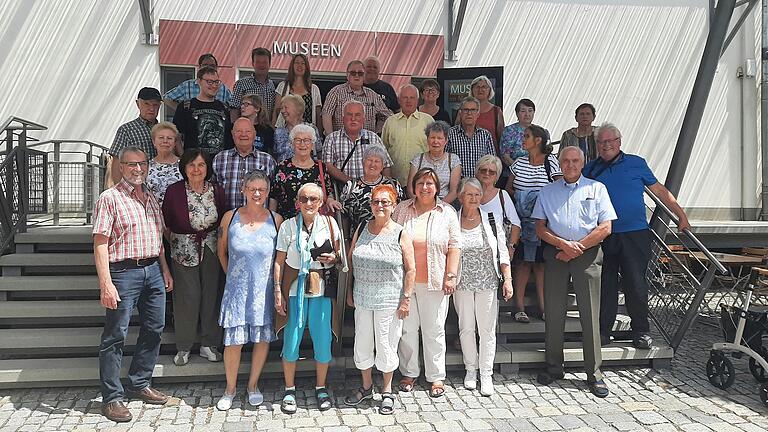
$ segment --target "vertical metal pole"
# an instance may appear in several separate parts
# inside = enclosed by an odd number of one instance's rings
[[[768,0],[762,0],[762,23],[761,46],[761,84],[760,91],[761,95],[760,108],[760,137],[762,174],[761,201],[762,201],[760,218],[763,220],[768,220],[768,124],[766,124],[766,119],[768,115]]]
[[[29,209],[28,194],[28,180],[29,176],[28,161],[28,154],[26,146],[27,136],[27,128],[26,124],[19,137],[17,156],[17,173],[19,205],[18,211],[19,215],[19,225],[18,232],[25,233],[27,226],[27,217]]]
[[[53,223],[55,226],[59,225],[59,219],[60,205],[59,201],[60,197],[60,164],[61,156],[60,152],[61,148],[61,143],[57,141],[54,144],[54,159],[52,162],[53,171],[52,186],[52,196],[53,218]]]

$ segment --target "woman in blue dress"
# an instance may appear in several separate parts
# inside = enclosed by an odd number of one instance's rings
[[[263,396],[258,387],[258,381],[269,351],[269,343],[276,339],[273,323],[274,304],[273,281],[273,267],[277,234],[282,218],[279,214],[273,213],[264,206],[269,197],[270,181],[264,172],[256,170],[246,176],[241,189],[246,198],[246,205],[227,212],[222,219],[218,244],[218,255],[227,277],[218,324],[224,328],[224,362],[227,385],[223,395],[217,404],[217,408],[224,411],[230,409],[236,394],[236,384],[242,346],[250,342],[254,343],[250,375],[247,387],[248,403],[254,407],[263,403]]]

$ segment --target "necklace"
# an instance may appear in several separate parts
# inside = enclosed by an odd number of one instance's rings
[[[477,218],[477,216],[470,218],[469,216],[463,215],[462,214],[462,218],[468,221],[475,221]]]

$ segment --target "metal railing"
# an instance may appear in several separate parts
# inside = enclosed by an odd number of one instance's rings
[[[677,349],[688,330],[700,314],[704,299],[711,285],[718,273],[725,275],[729,272],[723,265],[701,242],[689,229],[676,230],[679,222],[676,217],[659,198],[646,187],[646,194],[653,200],[657,209],[673,222],[674,228],[665,222],[661,224],[664,230],[660,233],[650,230],[652,236],[651,257],[646,272],[646,277],[649,287],[649,308],[650,316],[660,333],[673,349]],[[670,247],[665,240],[664,235],[673,238],[674,245]],[[692,270],[694,262],[702,271]],[[651,225],[658,225],[653,219],[659,216],[652,216]]]

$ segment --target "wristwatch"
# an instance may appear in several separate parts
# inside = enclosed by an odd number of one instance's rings
[[[447,273],[446,274],[446,279],[450,280],[458,278],[457,277],[457,275],[455,273],[449,272]]]

